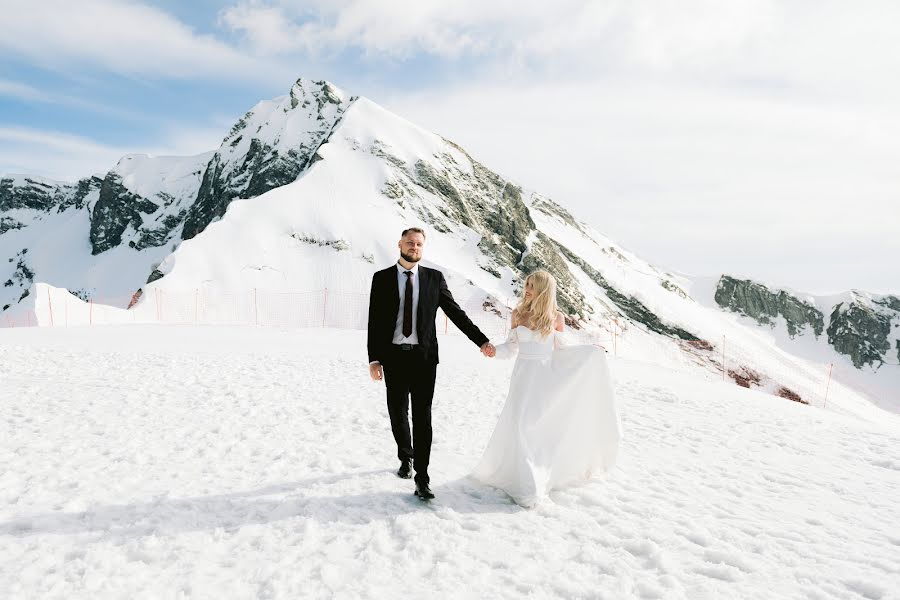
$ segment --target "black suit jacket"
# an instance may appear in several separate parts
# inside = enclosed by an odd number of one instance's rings
[[[439,363],[438,344],[435,327],[436,311],[439,306],[453,323],[471,340],[480,347],[489,340],[469,318],[453,298],[442,273],[438,270],[425,267],[420,264],[418,268],[419,288],[416,329],[419,342],[427,361]],[[369,302],[367,347],[370,362],[378,361],[384,364],[389,357],[400,306],[400,299],[396,263],[387,268],[376,272],[373,276]]]

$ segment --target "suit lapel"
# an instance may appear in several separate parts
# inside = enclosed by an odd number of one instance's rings
[[[391,310],[390,316],[395,319],[399,311],[400,303],[400,299],[398,283],[397,270],[396,265],[389,269],[385,278],[389,285],[390,293],[389,297],[391,302],[390,304]]]

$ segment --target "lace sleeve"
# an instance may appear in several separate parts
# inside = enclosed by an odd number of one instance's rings
[[[495,357],[501,359],[507,359],[517,354],[518,348],[518,338],[516,329],[512,328],[509,333],[506,342],[496,345],[495,346],[496,352]]]
[[[554,349],[558,349],[563,348],[569,346],[577,345],[577,343],[567,331],[559,332],[561,331],[556,331],[554,337]]]
[[[558,316],[560,319],[562,327],[562,331],[555,330],[553,345],[555,350],[567,346],[573,345],[573,343],[570,339],[564,324],[564,319],[562,313],[559,313]]]

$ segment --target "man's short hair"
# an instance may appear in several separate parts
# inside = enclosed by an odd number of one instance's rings
[[[417,233],[421,234],[424,238],[426,237],[425,232],[422,228],[416,227],[412,227],[404,230],[401,235],[401,238],[405,237],[409,233]]]

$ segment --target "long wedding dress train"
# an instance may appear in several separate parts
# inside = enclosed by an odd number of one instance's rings
[[[511,330],[506,342],[496,346],[498,359],[516,356],[507,399],[482,457],[472,474],[475,479],[506,491],[518,504],[530,507],[536,504],[552,490],[590,477],[596,472],[608,470],[615,462],[621,435],[621,426],[604,350],[594,345],[563,345],[556,330],[546,337],[520,324]]]

